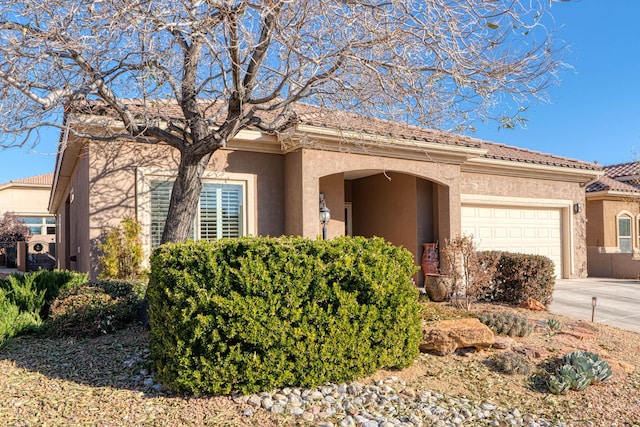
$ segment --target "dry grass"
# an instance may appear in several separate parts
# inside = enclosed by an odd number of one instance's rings
[[[134,378],[145,365],[131,361],[147,352],[147,334],[138,328],[131,328],[114,335],[82,340],[23,337],[12,342],[0,352],[0,424],[21,426],[34,425],[167,425],[284,426],[302,425],[296,419],[260,411],[250,418],[242,415],[243,408],[227,396],[196,398],[154,391]],[[614,376],[609,382],[562,396],[556,396],[536,391],[529,376],[501,374],[492,369],[489,359],[497,350],[467,353],[443,357],[422,354],[410,368],[400,371],[380,371],[365,381],[396,375],[417,388],[493,403],[503,408],[513,408],[566,422],[571,426],[630,426],[640,423],[640,371],[631,367],[640,367],[640,335],[600,325],[594,328],[590,324],[562,318],[564,326],[561,333],[550,334],[545,322],[549,314],[519,311],[536,323],[536,331],[528,337],[516,339],[516,345],[534,349],[552,359],[575,349],[581,348],[599,353],[614,366]],[[424,312],[425,320],[430,320],[468,315],[439,304]],[[507,307],[484,305],[475,307],[480,310],[515,310]],[[544,358],[531,358],[532,363],[543,365]]]

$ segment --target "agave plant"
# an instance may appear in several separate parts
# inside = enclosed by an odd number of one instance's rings
[[[558,371],[558,377],[562,378],[565,382],[569,383],[571,389],[578,391],[584,390],[591,384],[591,380],[589,378],[582,370],[578,369],[572,365],[567,365],[562,366]]]
[[[550,375],[547,381],[547,385],[550,392],[554,394],[563,394],[567,393],[570,388],[570,383],[566,381],[565,377],[560,376]]]
[[[578,350],[563,356],[563,364],[574,366],[575,370],[581,373],[587,377],[593,382],[600,382],[605,381],[612,376],[612,371],[610,366],[606,361],[602,360],[598,354]]]
[[[562,323],[556,318],[548,318],[546,322],[547,326],[551,332],[558,331],[562,330]]]

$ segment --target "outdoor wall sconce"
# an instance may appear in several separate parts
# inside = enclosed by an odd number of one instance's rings
[[[323,240],[327,240],[327,225],[331,219],[329,207],[328,209],[326,205],[325,194],[320,192],[320,201],[319,218],[322,225],[322,236]]]
[[[573,206],[574,213],[576,214],[581,213],[583,209],[583,205],[580,203],[575,203]]]

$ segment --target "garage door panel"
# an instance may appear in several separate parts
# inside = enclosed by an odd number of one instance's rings
[[[462,232],[466,235],[473,235],[475,242],[480,250],[495,250],[542,255],[550,258],[554,263],[557,277],[561,275],[562,257],[561,209],[535,209],[512,207],[462,206]]]

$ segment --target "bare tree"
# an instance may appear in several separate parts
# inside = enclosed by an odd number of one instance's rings
[[[302,100],[313,105],[431,127],[451,127],[477,117],[492,118],[492,108],[507,95],[520,102],[542,94],[561,65],[560,48],[552,41],[546,2],[510,0],[381,0],[259,0],[251,1],[215,0],[0,0],[0,145],[7,147],[33,142],[42,126],[56,126],[80,134],[80,130],[62,122],[62,114],[80,103],[102,102],[120,122],[120,130],[99,138],[127,138],[150,143],[163,142],[180,151],[179,171],[173,189],[163,241],[178,241],[187,238],[194,217],[203,173],[212,154],[244,128],[251,127],[274,133],[295,118],[295,103]],[[162,107],[169,99],[180,108],[178,115]]]

